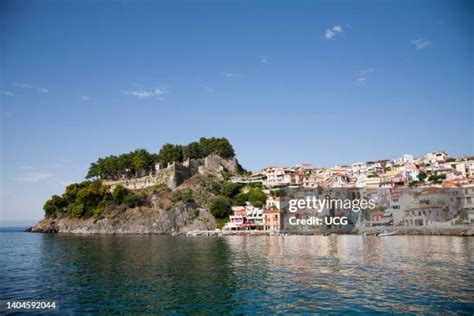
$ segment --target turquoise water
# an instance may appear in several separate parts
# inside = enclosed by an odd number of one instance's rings
[[[262,236],[202,237],[140,236],[83,236],[35,234],[19,232],[0,232],[0,299],[13,299],[58,300],[61,313],[171,313],[234,314],[269,313],[339,313],[343,312],[425,314],[474,314],[474,238],[430,236],[398,236],[385,238],[354,236]]]

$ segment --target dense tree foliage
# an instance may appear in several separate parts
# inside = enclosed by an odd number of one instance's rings
[[[63,211],[67,205],[64,199],[57,195],[53,195],[45,204],[43,208],[45,212],[46,217],[55,217],[58,213]]]
[[[117,185],[112,192],[112,198],[116,205],[123,205],[127,207],[131,207],[132,208],[139,205],[140,203],[139,197],[131,191],[127,189],[123,186],[121,185]]]
[[[232,146],[226,138],[202,138],[197,142],[193,142],[185,146],[169,144],[163,145],[158,154],[152,154],[144,149],[140,149],[124,154],[117,156],[112,155],[104,158],[99,158],[96,162],[91,164],[86,178],[116,179],[124,175],[130,177],[136,177],[141,176],[154,170],[155,163],[160,162],[165,166],[170,163],[177,162],[181,162],[189,158],[194,159],[203,158],[212,154],[216,154],[224,158],[229,158],[235,156],[234,150]]]
[[[220,190],[221,195],[222,195],[229,198],[233,198],[237,196],[239,194],[242,187],[242,185],[237,183],[227,182],[225,182],[222,186]]]
[[[214,198],[213,199],[211,203],[210,210],[210,211],[212,215],[216,218],[223,218],[228,217],[231,213],[231,204],[228,198],[227,198],[223,196],[218,196]]]
[[[183,161],[183,146],[170,144],[165,144],[161,149],[158,155],[158,161],[162,163],[162,164],[166,166],[168,164],[174,162],[179,162]]]
[[[44,208],[47,217],[55,217],[59,215],[65,215],[76,218],[83,217],[89,217],[102,212],[105,206],[107,201],[111,200],[111,196],[107,186],[102,185],[100,181],[85,181],[80,183],[67,186],[65,191],[61,197],[55,195],[45,203]]]
[[[264,204],[265,206],[266,199],[266,195],[261,189],[257,188],[255,188],[249,192],[248,197],[249,202],[255,207],[263,207]]]
[[[156,155],[151,154],[144,149],[136,149],[138,150],[117,156],[112,155],[104,158],[99,158],[97,162],[91,164],[89,171],[86,177],[88,179],[92,178],[111,179],[120,177],[121,175],[138,176],[144,173],[149,172],[154,169],[154,165],[157,159]]]
[[[117,186],[111,194],[108,186],[103,185],[99,180],[95,181],[87,181],[67,186],[65,191],[62,196],[54,195],[46,202],[43,208],[47,217],[66,216],[73,218],[87,218],[93,216],[99,216],[104,210],[107,205],[124,205],[128,207],[134,207],[140,204],[139,198],[132,192],[121,186]]]
[[[199,144],[201,148],[202,153],[201,157],[205,157],[211,154],[216,154],[224,158],[234,157],[235,153],[232,146],[226,138],[206,138],[202,137],[204,138],[200,138]]]
[[[205,153],[203,148],[199,142],[193,142],[185,146],[184,145],[182,152],[184,160],[185,159],[194,159],[201,158],[205,156]]]

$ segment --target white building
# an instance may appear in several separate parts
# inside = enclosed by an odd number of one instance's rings
[[[414,161],[414,156],[409,154],[405,154],[399,157],[395,158],[392,160],[393,164],[402,165],[406,163],[413,163]]]
[[[296,185],[298,181],[297,180],[296,173],[293,169],[289,168],[281,167],[268,167],[264,169],[261,172],[265,177],[264,185],[271,187],[281,186]]]
[[[436,165],[441,164],[446,162],[448,158],[448,154],[447,153],[442,151],[437,151],[439,152],[431,152],[424,155],[423,159],[423,163],[427,164]]]
[[[450,167],[461,173],[463,177],[467,178],[468,177],[473,177],[474,175],[474,156],[471,156],[467,157],[462,157],[457,160],[453,162],[447,162],[444,167]]]

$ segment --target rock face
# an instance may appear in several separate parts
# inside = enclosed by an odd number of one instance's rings
[[[160,234],[183,233],[196,230],[211,230],[215,229],[215,221],[213,216],[207,211],[201,208],[192,208],[183,205],[179,207],[174,207],[168,210],[152,207],[139,207],[112,214],[99,220],[89,219],[74,219],[68,218],[52,219],[46,218],[28,230],[32,232],[51,233],[97,234]]]

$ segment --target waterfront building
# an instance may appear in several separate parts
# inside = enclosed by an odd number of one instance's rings
[[[462,219],[466,221],[471,224],[473,224],[474,222],[474,183],[469,183],[471,184],[465,184],[460,186],[460,195],[458,196],[458,200],[460,204],[461,209]]]
[[[267,210],[263,211],[263,224],[264,230],[269,231],[277,231],[281,230],[281,220],[280,211],[278,210]]]
[[[223,230],[241,230],[244,226],[245,223],[246,225],[246,212],[245,208],[241,207],[233,207],[233,215],[229,215],[229,222],[227,222],[223,228]]]
[[[368,226],[383,226],[392,225],[392,215],[383,211],[375,211],[370,214],[370,220],[368,224]]]

